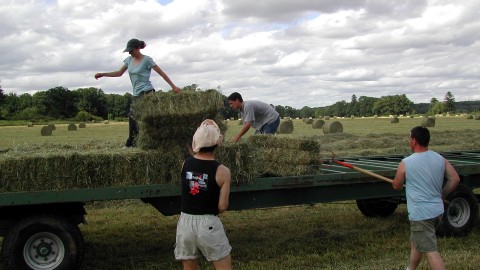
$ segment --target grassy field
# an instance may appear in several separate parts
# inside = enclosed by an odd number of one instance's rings
[[[401,205],[392,216],[382,219],[365,218],[352,201],[243,211],[231,211],[221,215],[233,249],[232,254],[234,269],[388,269],[405,269],[409,252],[409,228],[405,204]],[[151,206],[138,201],[94,202],[87,205],[87,225],[79,225],[85,239],[86,250],[83,269],[181,269],[180,264],[174,260],[173,253],[177,216],[167,217],[161,215]],[[421,123],[421,118],[400,118],[400,124],[391,124],[387,118],[358,118],[354,119],[336,119],[344,125],[344,133],[324,135],[321,130],[313,129],[301,120],[294,120],[294,132],[285,136],[316,138],[321,141],[323,146],[339,155],[368,155],[384,153],[408,153],[408,136],[410,128]],[[58,124],[51,137],[40,137],[40,126],[0,127],[0,149],[36,144],[80,144],[107,141],[121,148],[128,133],[127,123],[87,124],[87,128],[71,132],[67,131],[67,125]],[[438,151],[480,149],[480,122],[459,117],[438,118],[432,132],[431,148]],[[480,228],[479,223],[466,238],[439,238],[440,250],[448,269],[477,269],[480,261]],[[229,121],[226,139],[230,139],[241,128],[237,121]],[[210,264],[201,259],[202,269],[212,269]],[[419,269],[429,269],[424,260]]]

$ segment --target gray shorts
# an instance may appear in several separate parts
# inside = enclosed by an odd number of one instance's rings
[[[192,215],[184,213],[181,213],[177,226],[175,250],[174,252],[176,260],[182,260],[195,259],[199,257],[203,254],[208,261],[214,261],[222,259],[229,255],[232,249],[230,245],[220,218],[218,216],[210,215]]]
[[[415,244],[418,251],[424,253],[437,251],[437,247],[436,228],[440,225],[443,215],[439,215],[438,217],[430,219],[419,221],[410,221],[411,236],[410,237],[411,242]]]

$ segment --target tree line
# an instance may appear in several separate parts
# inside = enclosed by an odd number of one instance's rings
[[[0,87],[0,120],[25,120],[29,121],[63,119],[75,119],[79,121],[100,120],[106,119],[113,120],[126,118],[133,98],[133,94],[127,93],[123,95],[115,94],[106,94],[102,90],[93,87],[87,88],[80,88],[73,91],[61,86],[42,91],[38,91],[32,95],[25,93],[18,95],[14,93],[5,94]],[[304,118],[312,117],[329,116],[349,117],[354,116],[395,115],[426,114],[430,115],[450,113],[469,113],[476,112],[480,107],[480,101],[462,102],[456,102],[453,95],[450,91],[445,94],[443,102],[433,97],[429,104],[415,104],[407,98],[405,94],[379,97],[381,98],[362,96],[358,98],[354,93],[349,102],[342,100],[329,106],[312,108],[307,106],[297,109],[289,106],[275,105],[271,104],[279,113],[281,117]],[[225,109],[222,113],[226,119],[236,118],[240,115],[228,106],[227,97],[224,96]],[[183,90],[189,90],[202,91],[196,84],[184,87]]]

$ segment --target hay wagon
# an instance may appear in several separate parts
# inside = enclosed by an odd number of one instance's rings
[[[164,215],[178,214],[180,210],[179,185],[166,183],[161,184],[71,189],[56,191],[42,191],[8,192],[0,193],[0,234],[3,238],[2,254],[7,269],[73,269],[79,267],[83,258],[84,249],[83,236],[77,225],[85,222],[85,203],[95,201],[138,199],[153,206]],[[229,210],[238,210],[350,200],[356,200],[359,210],[367,217],[379,216],[384,217],[391,215],[400,203],[405,203],[404,192],[394,191],[389,183],[379,181],[367,175],[359,173],[326,160],[319,174],[298,176],[257,178],[247,183],[238,183],[232,184]],[[442,153],[456,169],[461,177],[461,185],[448,198],[449,204],[445,206],[445,222],[440,233],[457,236],[466,234],[472,229],[478,214],[477,196],[473,190],[480,187],[480,151]],[[348,158],[342,160],[390,178],[394,177],[397,166],[403,155]]]

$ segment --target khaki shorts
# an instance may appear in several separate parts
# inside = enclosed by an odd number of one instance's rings
[[[415,244],[418,251],[424,253],[437,251],[437,247],[436,228],[440,225],[443,215],[438,216],[438,217],[430,219],[419,221],[410,221],[411,236],[410,237],[411,242]]]
[[[222,259],[229,255],[232,249],[230,245],[220,218],[218,216],[210,215],[192,215],[184,213],[181,213],[177,226],[175,250],[174,252],[176,260],[182,260],[195,259],[199,257],[203,254],[208,261],[214,261]]]

